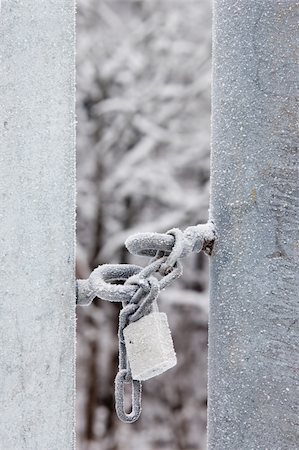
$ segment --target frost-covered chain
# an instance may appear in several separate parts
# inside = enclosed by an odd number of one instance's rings
[[[129,238],[125,244],[127,248],[132,254],[151,257],[148,265],[144,268],[135,265],[127,264],[112,265],[108,264],[100,266],[92,272],[88,280],[77,280],[77,304],[81,306],[89,305],[96,297],[113,302],[121,302],[123,306],[119,318],[119,371],[116,377],[115,386],[116,409],[119,419],[127,423],[131,423],[137,420],[141,412],[141,381],[132,377],[132,372],[129,364],[124,332],[130,324],[134,323],[154,312],[157,308],[156,303],[160,290],[165,288],[182,274],[182,265],[180,260],[193,252],[205,251],[211,253],[215,235],[213,223],[189,227],[183,232],[177,228],[170,230],[165,234],[155,233],[139,233]],[[126,412],[124,401],[126,384],[131,384],[132,400],[131,412]],[[160,274],[160,280],[153,274]],[[164,339],[168,339],[167,334]]]
[[[160,291],[160,287],[157,278],[151,276],[147,279],[142,277],[141,270],[138,274],[130,277],[125,284],[131,284],[137,286],[137,290],[130,302],[123,302],[123,308],[120,313],[119,320],[119,329],[118,333],[119,341],[119,371],[115,380],[115,387],[116,409],[118,417],[123,421],[127,423],[135,422],[139,418],[141,411],[141,395],[142,385],[140,380],[133,380],[131,370],[128,363],[124,334],[124,330],[130,323],[138,320],[151,311],[154,302],[157,298]],[[126,413],[124,405],[124,389],[126,383],[131,383],[132,397],[132,409],[130,413]]]

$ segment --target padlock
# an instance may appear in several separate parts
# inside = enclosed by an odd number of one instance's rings
[[[175,366],[177,362],[176,356],[166,314],[159,312],[155,306],[152,311],[135,322],[131,323],[123,330],[128,360],[131,370],[133,379],[141,381],[149,379],[162,373]]]

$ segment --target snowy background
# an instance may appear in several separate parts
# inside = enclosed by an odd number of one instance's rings
[[[125,263],[133,261],[123,245],[126,238],[137,231],[152,231],[163,232],[173,227],[184,227],[207,221],[209,194],[210,82],[211,46],[211,2],[206,0],[78,0],[77,29],[77,158],[78,194],[77,199],[78,277],[85,278],[100,263]],[[176,284],[164,292],[160,300],[160,309],[168,313],[179,364],[164,375],[144,383],[142,416],[137,423],[128,426],[119,422],[114,409],[114,380],[117,369],[117,336],[118,306],[99,300],[87,308],[78,308],[77,371],[77,450],[201,450],[206,448],[207,318],[208,301],[207,286],[208,257],[200,254],[184,260],[184,275]],[[143,258],[137,262],[144,265]]]

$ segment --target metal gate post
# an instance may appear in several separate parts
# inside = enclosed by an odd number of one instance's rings
[[[74,171],[74,0],[64,0],[55,2],[46,0],[3,0],[0,15],[0,146],[0,322],[0,448],[7,450],[35,449],[44,450],[67,450],[74,448],[74,333],[75,329],[74,230],[75,192]]]
[[[209,394],[208,445],[210,450],[247,450],[252,449],[289,450],[298,448],[298,425],[298,390],[298,375],[294,370],[299,358],[295,348],[298,343],[298,156],[298,110],[296,104],[298,89],[298,3],[294,0],[214,0],[213,50],[212,141],[212,182],[211,215],[215,222],[218,234],[211,265],[211,300],[209,338]]]

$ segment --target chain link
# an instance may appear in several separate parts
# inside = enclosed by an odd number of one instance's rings
[[[165,288],[182,274],[182,265],[180,259],[187,256],[191,253],[203,250],[210,254],[215,238],[214,224],[210,222],[204,225],[199,225],[187,228],[184,232],[176,228],[169,230],[166,234],[154,233],[139,233],[129,238],[125,244],[127,248],[132,254],[151,257],[148,265],[144,267],[129,264],[115,265],[105,264],[95,269],[87,280],[77,280],[77,305],[82,306],[89,305],[96,297],[113,302],[121,302],[123,307],[120,313],[118,334],[119,342],[119,371],[115,380],[115,391],[116,411],[120,420],[127,423],[135,422],[141,414],[141,396],[142,386],[140,381],[133,379],[128,361],[124,337],[124,329],[131,323],[137,321],[154,310],[160,290]],[[131,384],[131,411],[126,413],[125,402],[125,388],[126,384]],[[160,274],[160,280],[153,275]]]

